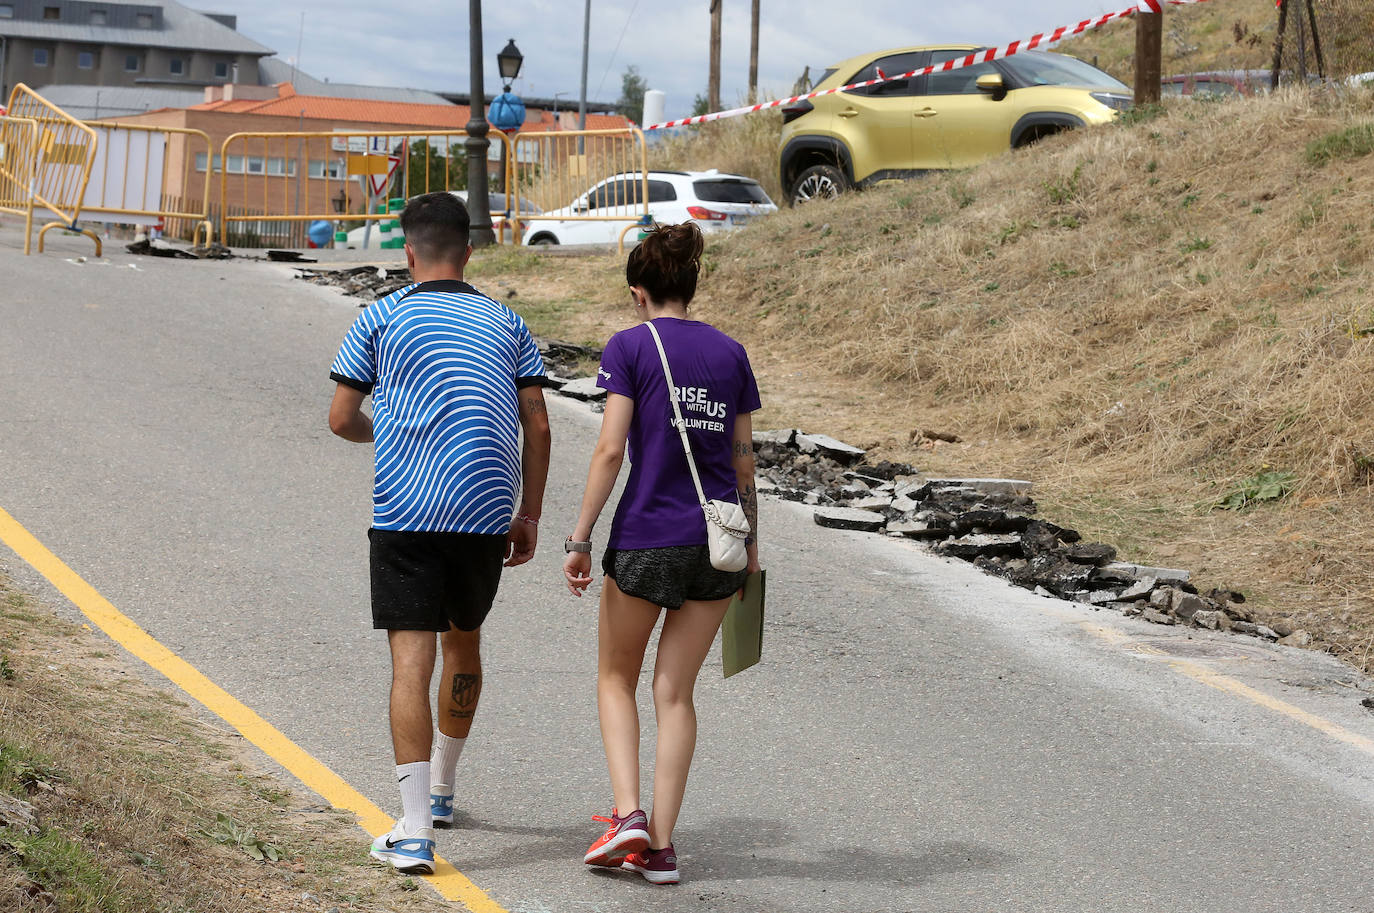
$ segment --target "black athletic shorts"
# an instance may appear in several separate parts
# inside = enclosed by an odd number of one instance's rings
[[[716,569],[711,565],[708,545],[698,545],[629,550],[606,549],[601,568],[606,576],[614,580],[618,588],[624,593],[670,609],[680,608],[684,601],[714,601],[730,597],[743,586],[748,575],[746,571],[727,572]]]
[[[507,551],[507,536],[453,532],[392,531],[369,529],[373,625],[375,629],[447,631],[451,625],[466,632],[479,628],[493,605]]]

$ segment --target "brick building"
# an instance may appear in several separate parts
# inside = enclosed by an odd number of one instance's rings
[[[338,216],[363,212],[366,200],[362,181],[350,173],[350,160],[368,152],[398,152],[403,138],[388,139],[386,149],[367,149],[331,136],[238,138],[225,149],[225,141],[234,134],[370,132],[405,132],[412,152],[422,140],[435,150],[428,182],[417,176],[409,185],[443,190],[448,144],[462,144],[471,109],[464,105],[412,103],[298,94],[289,82],[270,87],[234,85],[206,89],[207,100],[198,105],[118,118],[124,123],[193,129],[207,134],[210,143],[174,137],[168,148],[164,193],[193,205],[200,203],[209,168],[211,211],[219,212],[223,204],[234,214],[271,216],[287,213]],[[576,112],[555,114],[538,108],[527,110],[526,132],[576,129]],[[629,122],[619,115],[588,115],[588,129],[622,128]],[[496,173],[501,152],[500,137],[491,137],[491,173]],[[225,192],[221,202],[221,173]]]

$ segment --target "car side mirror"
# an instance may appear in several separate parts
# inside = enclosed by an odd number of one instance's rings
[[[581,214],[589,211],[588,201],[584,198],[576,201],[573,205],[574,211]]]
[[[1001,75],[996,73],[989,73],[977,77],[976,86],[979,91],[990,94],[995,101],[1001,101],[1007,95],[1007,90]]]

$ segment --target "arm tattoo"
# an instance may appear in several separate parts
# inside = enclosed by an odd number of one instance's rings
[[[733,444],[733,451],[735,456],[740,457],[744,457],[751,456],[753,452],[752,443],[740,440],[736,440]]]
[[[544,400],[539,397],[529,397],[524,399],[524,404],[528,412],[532,414],[544,413],[547,409]]]
[[[451,687],[450,698],[455,707],[450,709],[449,714],[452,718],[463,719],[470,719],[474,716],[481,689],[481,674],[464,674],[460,673],[453,676]]]
[[[757,491],[754,483],[751,479],[740,492],[741,503],[750,525],[752,539],[757,543],[759,539],[758,522],[758,512]]]

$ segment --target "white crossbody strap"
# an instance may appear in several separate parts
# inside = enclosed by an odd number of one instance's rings
[[[659,333],[651,320],[645,322],[654,340],[659,353],[668,387],[669,395],[674,415],[674,423],[679,432],[686,455],[688,465],[700,504],[705,510],[707,502],[694,460],[669,363]]]

